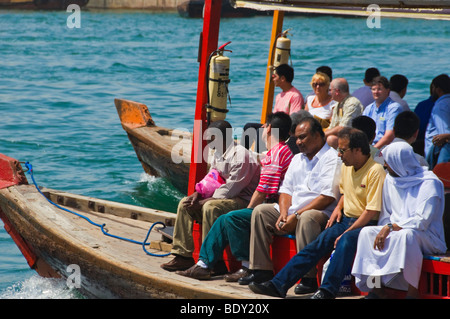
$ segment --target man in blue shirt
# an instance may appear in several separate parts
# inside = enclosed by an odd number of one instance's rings
[[[428,124],[425,135],[425,154],[431,170],[437,164],[450,161],[450,106],[450,77],[446,74],[441,74],[433,79],[431,86],[432,95],[436,100]]]
[[[374,147],[379,149],[391,143],[395,136],[393,129],[396,116],[403,111],[402,107],[399,103],[395,102],[389,97],[390,91],[390,84],[386,77],[381,76],[374,79],[371,89],[375,101],[371,104],[367,106],[363,112],[363,115],[371,117],[376,123],[376,135],[373,143]]]
[[[420,119],[420,123],[419,132],[416,141],[412,145],[415,153],[425,156],[424,147],[425,149],[425,133],[431,113],[435,103],[435,100],[433,96],[431,83],[430,86],[430,94],[429,98],[418,103],[413,112],[416,113]]]

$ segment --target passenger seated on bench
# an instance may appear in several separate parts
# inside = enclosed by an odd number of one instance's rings
[[[442,183],[433,172],[420,165],[416,158],[412,147],[407,142],[397,142],[389,145],[382,151],[388,172],[383,189],[383,204],[378,226],[366,227],[361,231],[358,240],[357,252],[353,266],[352,273],[356,278],[356,286],[363,291],[370,291],[370,286],[374,288],[367,298],[379,298],[385,295],[384,286],[408,291],[407,297],[418,297],[418,287],[423,259],[423,255],[442,254],[446,252],[446,246],[442,219],[444,208],[444,189]]]
[[[169,262],[161,265],[162,268],[169,271],[184,270],[192,266],[195,262],[192,256],[194,249],[194,242],[192,233],[194,220],[202,223],[202,235],[204,239],[215,220],[220,216],[231,211],[247,207],[252,195],[258,184],[260,171],[260,166],[256,158],[251,155],[249,151],[234,142],[231,125],[226,121],[217,121],[210,124],[204,135],[208,138],[208,147],[214,149],[214,153],[211,168],[218,171],[225,182],[216,189],[211,198],[202,198],[197,191],[181,200],[178,207],[173,236],[173,246],[171,252],[176,257]],[[228,272],[222,260],[220,272]]]
[[[292,85],[294,77],[294,69],[287,64],[283,64],[276,67],[272,75],[272,80],[275,86],[280,88],[282,91],[276,95],[275,102],[272,113],[283,112],[290,115],[303,109],[304,101],[303,97],[300,91]],[[260,153],[265,150],[264,142],[261,138],[262,130],[262,123],[247,123],[244,127],[244,131],[241,140],[241,145],[248,149],[252,146],[253,142],[255,142],[255,152]]]
[[[425,135],[425,152],[426,158],[432,170],[437,164],[448,162],[450,161],[450,77],[446,74],[441,74],[433,79],[431,86],[431,92],[436,101],[430,116]]]
[[[297,251],[301,250],[318,236],[324,228],[336,204],[339,194],[338,188],[340,167],[341,163],[337,155],[337,151],[326,143],[325,136],[319,121],[311,117],[304,117],[296,128],[295,134],[300,153],[295,155],[286,173],[285,178],[280,188],[279,204],[262,204],[256,207],[252,214],[250,238],[250,268],[253,272],[248,276],[240,279],[239,284],[248,284],[252,282],[263,282],[273,277],[273,265],[270,255],[270,247],[273,241],[273,235],[296,234]],[[297,287],[296,292],[303,293],[317,289],[316,272],[315,264],[305,274],[301,285]]]
[[[265,157],[261,161],[262,168],[259,183],[247,208],[239,210],[232,211],[219,217],[213,224],[211,229],[202,244],[198,263],[185,271],[178,271],[177,274],[201,280],[206,280],[211,278],[214,267],[218,261],[222,258],[224,249],[229,245],[233,256],[238,260],[242,261],[243,267],[235,273],[225,276],[225,280],[229,282],[235,282],[241,277],[248,275],[249,245],[251,215],[254,207],[264,202],[275,202],[278,198],[278,190],[293,157],[293,155],[285,141],[288,138],[291,127],[291,118],[285,112],[277,112],[268,116],[267,122],[264,126],[264,130],[263,137],[269,150]]]
[[[386,173],[381,165],[375,162],[370,155],[369,143],[366,134],[353,128],[344,128],[339,134],[338,151],[343,163],[341,170],[340,188],[342,195],[337,206],[329,220],[324,231],[314,240],[293,257],[286,265],[272,280],[261,283],[254,282],[249,285],[250,289],[256,293],[280,297],[285,297],[288,290],[313,267],[318,263],[320,259],[328,255],[335,250],[320,287],[311,298],[316,299],[328,299],[335,298],[345,275],[351,268],[355,254],[359,232],[367,225],[376,225],[382,202],[382,188]]]

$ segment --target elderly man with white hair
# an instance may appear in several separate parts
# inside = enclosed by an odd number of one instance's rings
[[[406,142],[391,143],[382,151],[388,172],[383,187],[383,204],[378,225],[363,228],[358,239],[357,253],[353,264],[352,273],[356,278],[356,285],[362,291],[370,291],[368,298],[381,298],[385,296],[384,286],[408,291],[407,296],[415,298],[419,296],[418,289],[423,255],[442,254],[446,252],[446,246],[442,219],[444,208],[444,189],[442,183],[433,172],[421,166],[414,155],[412,147]]]

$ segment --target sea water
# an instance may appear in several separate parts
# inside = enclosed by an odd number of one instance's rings
[[[198,44],[203,20],[181,18],[175,13],[160,13],[129,11],[90,11],[81,9],[79,28],[71,28],[68,20],[70,12],[0,11],[0,152],[21,161],[28,161],[33,165],[35,177],[39,185],[85,195],[174,212],[182,195],[164,179],[151,177],[145,174],[121,125],[114,104],[114,98],[130,99],[148,105],[154,120],[160,126],[192,130],[198,75]],[[310,80],[317,66],[328,65],[333,68],[333,77],[347,77],[351,91],[361,86],[365,68],[376,67],[388,78],[394,74],[403,74],[410,79],[406,98],[411,108],[429,96],[429,85],[434,76],[449,72],[450,23],[445,21],[381,18],[379,27],[371,28],[365,18],[286,16],[283,29],[291,28],[292,62],[295,72],[294,85],[305,95],[311,92]],[[271,16],[257,16],[249,18],[221,19],[219,45],[232,40],[226,53],[231,59],[229,92],[231,101],[227,118],[235,128],[241,128],[245,122],[259,121],[263,94],[272,22]],[[77,292],[69,289],[64,281],[39,277],[28,265],[9,235],[0,226],[0,298],[38,298],[61,299],[83,298]]]

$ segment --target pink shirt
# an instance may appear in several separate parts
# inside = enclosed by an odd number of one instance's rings
[[[291,114],[301,110],[304,103],[303,97],[299,90],[293,87],[291,89],[285,92],[281,92],[276,96],[274,110],[273,108],[273,113],[278,112],[284,112],[290,115]]]

